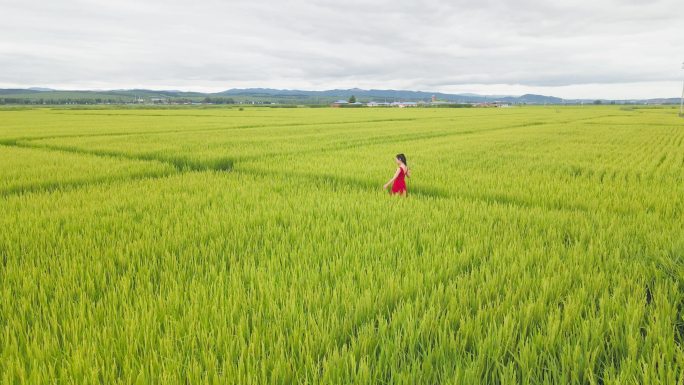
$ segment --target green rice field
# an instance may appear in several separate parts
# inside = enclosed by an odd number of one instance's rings
[[[479,109],[182,108],[174,109],[0,109],[0,384],[684,384],[684,121],[673,108],[567,107],[549,106]],[[391,197],[381,187],[395,172],[394,155],[405,152],[411,172],[407,197]]]

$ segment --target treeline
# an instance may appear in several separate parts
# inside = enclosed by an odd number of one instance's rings
[[[38,98],[34,99],[30,98],[22,98],[0,97],[0,105],[56,105],[79,104],[91,105],[94,104],[120,104],[133,102],[133,100],[126,100],[118,98],[116,99],[88,98],[58,98],[54,99]]]
[[[203,103],[210,104],[236,104],[236,102],[233,98],[219,97],[205,97],[202,101]]]
[[[432,104],[428,105],[428,107],[433,108],[470,108],[475,107],[471,104],[463,103],[447,103],[445,104]]]
[[[156,98],[147,98],[140,100],[133,98],[35,98],[13,97],[0,97],[0,105],[86,105],[109,104],[190,104],[194,103],[215,104],[237,104],[233,98],[219,97],[206,97],[202,99],[197,98],[193,99],[189,98],[170,98],[166,99]]]

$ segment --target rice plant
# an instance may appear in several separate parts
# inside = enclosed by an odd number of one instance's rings
[[[673,109],[621,109],[607,107],[478,109],[290,109],[70,110],[64,109],[0,110],[0,382],[4,384],[227,384],[301,383],[310,384],[684,384],[684,127]],[[411,173],[408,198],[390,197],[380,188],[394,170],[393,155],[406,152]]]

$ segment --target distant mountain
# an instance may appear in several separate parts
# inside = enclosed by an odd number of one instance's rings
[[[505,101],[509,101],[515,103],[540,104],[561,104],[563,101],[563,99],[555,97],[531,94],[527,94],[517,97],[507,97],[501,98]]]
[[[136,89],[122,89],[124,90],[102,91],[97,91],[100,93],[111,93],[117,95],[137,96],[142,97],[195,97],[204,96],[207,94],[196,92],[173,91],[169,90],[158,90]]]
[[[392,101],[429,101],[433,96],[439,100],[457,103],[477,103],[501,101],[512,103],[549,104],[561,103],[562,99],[555,97],[529,94],[518,97],[514,96],[492,96],[472,94],[450,94],[434,92],[396,90],[383,90],[373,89],[369,90],[357,89],[338,89],[322,91],[285,90],[262,88],[251,88],[249,89],[232,89],[214,94],[226,96],[257,96],[261,97],[268,96],[275,98],[297,97],[301,98],[346,99],[353,95],[359,100]]]
[[[469,93],[459,94],[406,90],[374,89],[366,90],[357,88],[316,91],[263,88],[231,89],[216,93],[207,93],[170,90],[159,90],[137,89],[68,91],[54,90],[47,88],[33,87],[28,89],[0,89],[0,104],[66,104],[122,103],[145,102],[188,102],[199,103],[203,102],[216,103],[246,103],[311,104],[327,104],[340,99],[347,99],[353,95],[361,102],[374,101],[390,102],[399,101],[431,101],[433,97],[438,101],[450,103],[486,103],[501,102],[515,104],[532,104],[536,105],[553,104],[590,104],[598,101],[591,99],[564,99],[552,96],[529,94],[519,96],[483,95]],[[630,103],[635,104],[674,104],[679,102],[679,98],[659,98],[639,100],[599,100],[603,104],[617,103],[622,104]]]
[[[168,91],[161,91],[140,89],[122,90],[70,90],[66,91],[60,90],[53,90],[34,87],[30,89],[0,89],[0,104],[85,104],[108,103],[129,103],[137,101],[141,99],[149,101],[154,100],[180,100],[198,102],[206,98],[208,94],[196,92]]]
[[[680,98],[658,98],[654,99],[648,99],[644,101],[648,103],[651,104],[678,104],[682,101],[681,100]]]
[[[0,89],[0,96],[5,95],[12,95],[29,94],[41,92],[39,91],[32,90],[26,89]]]

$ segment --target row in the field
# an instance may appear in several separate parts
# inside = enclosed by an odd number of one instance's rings
[[[181,158],[193,158],[194,161],[201,162],[203,157],[242,159],[274,154],[324,151],[359,146],[376,142],[408,141],[463,133],[467,134],[490,130],[497,130],[545,123],[545,120],[531,120],[527,114],[518,114],[512,117],[493,114],[486,116],[462,116],[455,115],[419,120],[379,121],[374,120],[355,123],[339,123],[318,126],[312,123],[293,126],[268,126],[236,130],[228,129],[193,130],[189,132],[158,134],[89,136],[75,137],[58,137],[40,140],[20,140],[23,145],[73,149],[108,154],[141,155],[145,160],[156,155],[168,160],[170,152]]]
[[[264,127],[282,125],[335,124],[342,122],[357,122],[429,119],[435,117],[446,117],[454,115],[454,111],[416,111],[412,112],[377,110],[356,111],[352,110],[308,109],[251,109],[247,111],[240,111],[233,109],[193,110],[67,110],[46,109],[0,110],[2,121],[0,128],[0,140],[23,138],[40,138],[66,136],[120,135],[146,133],[167,133],[193,131],[229,129],[243,127]],[[457,113],[461,116],[473,116],[472,112],[467,111]],[[516,114],[526,114],[523,110]]]
[[[8,146],[0,146],[0,196],[10,194],[37,191],[46,191],[83,185],[91,183],[118,181],[134,178],[151,177],[169,175],[176,171],[173,167],[165,163],[154,161],[126,160],[118,158],[82,155],[65,152]]]
[[[4,201],[0,226],[13,229],[0,235],[5,256],[1,308],[9,343],[2,352],[3,373],[19,376],[30,357],[32,368],[85,380],[92,372],[65,363],[78,362],[97,371],[99,378],[114,381],[120,373],[146,373],[150,380],[215,377],[223,380],[289,378],[292,382],[350,380],[362,374],[371,379],[458,381],[485,370],[499,377],[511,370],[523,379],[556,381],[597,372],[614,379],[647,378],[650,374],[668,380],[677,373],[681,352],[675,348],[672,321],[677,315],[677,282],[664,278],[653,267],[660,248],[677,240],[671,224],[652,218],[620,218],[490,205],[468,200],[395,200],[389,206],[386,196],[348,188],[341,194],[327,194],[318,186],[306,186],[285,176],[265,177],[211,173],[186,173],[158,180],[141,181]],[[648,372],[651,362],[658,362],[659,372]],[[621,371],[604,365],[620,361]],[[574,364],[579,360],[587,366],[579,372]],[[282,189],[262,189],[269,182]],[[647,289],[654,299],[647,304]]]
[[[235,149],[262,152],[272,150],[271,156],[255,155],[252,160],[238,163],[237,170],[267,173],[273,171],[311,178],[328,178],[331,182],[354,184],[361,188],[372,189],[388,170],[384,154],[396,152],[400,147],[412,154],[412,165],[420,175],[412,181],[415,192],[428,196],[480,197],[495,202],[568,209],[583,209],[610,208],[621,211],[665,209],[668,214],[676,214],[678,208],[672,181],[681,180],[681,151],[674,147],[653,167],[648,164],[637,167],[654,146],[649,144],[654,138],[676,144],[682,142],[670,139],[679,133],[670,128],[655,126],[646,131],[638,127],[612,126],[599,130],[587,122],[540,125],[501,127],[497,121],[482,122],[478,132],[462,121],[453,122],[459,129],[445,130],[443,121],[423,123],[422,130],[415,129],[415,122],[403,122],[411,133],[407,135],[396,129],[399,123],[344,125],[344,132],[316,127],[248,130],[239,140],[225,134],[208,152],[198,152],[199,143],[207,142],[207,137],[197,137],[190,134],[134,137],[147,139],[149,147],[139,148],[119,138],[86,138],[77,146],[74,138],[28,141],[28,145],[42,145],[102,154],[137,156],[142,158],[181,162],[185,161],[210,164],[221,160],[222,152]],[[282,138],[306,137],[305,146]],[[156,150],[162,145],[153,140],[163,138],[167,147],[161,152]],[[520,186],[519,173],[527,174],[526,186]],[[288,164],[287,170],[275,169],[273,164]],[[645,189],[644,184],[652,184],[655,176],[660,183]],[[620,195],[631,197],[630,202],[623,202]],[[560,189],[558,177],[567,184]],[[229,148],[235,141],[240,144]],[[196,141],[188,144],[184,140]]]
[[[227,130],[241,128],[279,126],[305,126],[315,124],[328,124],[394,121],[442,119],[457,118],[483,120],[492,119],[505,120],[532,115],[543,120],[574,118],[581,116],[587,118],[603,116],[607,114],[614,113],[614,109],[587,109],[565,108],[560,110],[537,108],[521,108],[504,111],[498,110],[455,110],[451,109],[435,110],[382,110],[304,109],[251,109],[247,111],[237,111],[233,109],[193,110],[87,110],[33,109],[14,111],[0,110],[3,122],[0,128],[0,140],[28,138],[43,138],[63,136],[109,136],[152,133],[168,133],[198,131]]]

